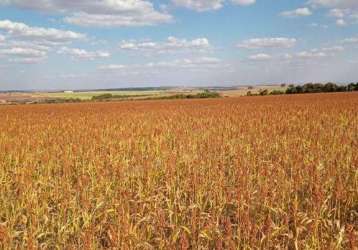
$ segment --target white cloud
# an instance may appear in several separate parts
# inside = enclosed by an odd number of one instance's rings
[[[293,56],[291,54],[287,53],[281,56],[281,57],[286,60],[289,60],[293,58]]]
[[[33,58],[29,57],[30,58],[13,58],[9,59],[9,62],[19,64],[37,64],[42,62],[47,58],[45,57],[40,57],[36,58],[38,57]]]
[[[51,47],[47,45],[42,44],[35,41],[27,40],[8,40],[6,43],[3,47],[10,48],[20,47],[23,48],[28,48],[42,51],[47,52],[51,50]]]
[[[328,25],[315,23],[312,23],[308,25],[313,28],[314,28],[318,27],[316,28],[320,28],[327,29],[329,26]]]
[[[98,67],[98,69],[103,70],[115,71],[125,69],[126,67],[126,65],[118,64],[112,64],[108,65],[103,65]]]
[[[46,52],[39,50],[29,48],[25,48],[15,47],[16,48],[4,49],[0,50],[0,54],[7,55],[23,57],[44,57],[48,54]]]
[[[47,57],[48,52],[56,48],[77,40],[84,40],[87,36],[84,34],[71,31],[51,28],[33,27],[23,23],[10,21],[11,20],[0,20],[0,30],[3,30],[6,34],[6,43],[0,43],[1,49],[0,53],[6,56],[9,61],[15,63],[36,63],[44,61]],[[83,55],[83,57],[88,56],[88,57],[103,56],[102,54],[98,55]]]
[[[358,10],[348,9],[342,9],[334,8],[329,11],[329,16],[337,18],[336,23],[339,26],[345,26],[349,24],[354,23],[358,20]]]
[[[332,9],[329,11],[329,15],[333,17],[340,18],[342,18],[349,14],[350,11],[347,9],[340,9],[334,8],[336,9]]]
[[[15,63],[37,63],[46,59],[49,51],[59,45],[70,43],[76,40],[80,40],[87,37],[83,34],[70,31],[50,28],[32,27],[23,23],[8,21],[10,20],[0,20],[0,30],[6,31],[6,43],[0,44],[1,48],[0,53],[1,54],[7,57],[8,61]]]
[[[321,49],[321,51],[330,52],[340,52],[344,51],[344,47],[342,46],[334,46],[332,47],[325,47]]]
[[[65,31],[56,29],[48,29],[37,27],[31,27],[25,24],[13,22],[6,20],[4,21],[0,21],[0,29],[6,30],[8,37],[12,39],[6,43],[6,48],[1,51],[3,55],[5,55],[9,61],[16,63],[36,63],[45,60],[49,51],[55,50],[59,54],[65,54],[77,59],[92,60],[100,58],[106,58],[110,56],[110,53],[103,51],[89,51],[77,48],[62,47],[57,50],[57,46],[65,44],[73,40],[85,38],[85,35],[69,31]],[[164,42],[140,42],[132,41],[128,42],[124,41],[120,44],[120,48],[124,50],[139,50],[165,52],[168,51],[172,52],[179,51],[202,51],[210,49],[211,46],[207,38],[185,39],[181,39],[174,37],[169,37]],[[199,62],[196,58],[191,64],[198,64]]]
[[[89,75],[86,74],[61,74],[57,76],[54,77],[58,78],[69,79],[75,79],[84,78]]]
[[[242,48],[250,49],[271,48],[290,48],[295,46],[297,40],[294,38],[278,37],[274,37],[276,38],[255,38],[247,40],[244,41],[238,44],[237,47]]]
[[[60,54],[64,54],[72,56],[72,57],[77,59],[92,60],[102,58],[107,58],[111,56],[109,52],[101,51],[92,51],[94,52],[87,51],[83,49],[75,48],[62,47],[57,53]]]
[[[309,50],[305,51],[301,51],[294,54],[284,54],[282,58],[289,60],[294,59],[316,59],[323,58],[331,56],[331,57],[336,55],[336,54],[345,50],[346,49],[342,46],[333,46],[331,47],[316,48]]]
[[[148,41],[149,42],[145,42],[129,41],[124,40],[119,44],[120,49],[125,50],[142,50],[155,49],[158,45],[157,43]]]
[[[261,54],[257,54],[249,56],[248,59],[255,61],[266,61],[272,59],[272,56],[268,55],[269,54],[259,53]]]
[[[351,44],[358,43],[358,37],[353,37],[351,38],[347,38],[341,41],[342,43]]]
[[[351,18],[356,24],[358,20],[358,11],[355,12],[351,14],[350,14],[349,18]]]
[[[356,0],[310,0],[309,3],[312,7],[316,8],[318,7],[327,8],[329,9],[328,14],[330,16],[336,18],[336,25],[339,26],[344,26],[357,23],[358,17],[358,1]]]
[[[281,16],[290,17],[308,16],[312,15],[312,13],[310,9],[306,7],[302,8],[299,8],[294,10],[286,11],[280,13]]]
[[[342,26],[340,27],[345,26],[347,25],[347,24],[345,20],[343,19],[337,19],[336,21],[336,25],[338,26]]]
[[[32,44],[23,44],[25,46],[19,47],[19,46],[15,46],[16,44],[9,43],[1,49],[0,50],[0,56],[4,56],[7,60],[8,61],[13,63],[30,64],[38,63],[44,61],[47,57],[47,51],[40,47],[32,46],[30,45]],[[20,46],[22,43],[19,43]]]
[[[202,58],[186,59],[181,59],[170,61],[166,61],[151,63],[146,64],[147,67],[162,67],[181,68],[185,68],[208,67],[210,68],[218,66],[221,62],[221,60],[217,58],[209,57],[200,57]]]
[[[182,39],[170,36],[167,40],[163,42],[143,41],[134,41],[136,40],[128,41],[122,41],[119,45],[119,49],[124,50],[141,51],[158,53],[173,52],[183,51],[187,50],[196,51],[203,51],[208,50],[211,46],[209,40],[206,38],[197,38],[192,40]]]
[[[98,67],[99,70],[112,71],[121,71],[125,70],[136,71],[142,71],[140,72],[156,69],[160,70],[173,69],[177,70],[178,69],[186,69],[190,70],[197,69],[210,69],[214,68],[223,67],[227,65],[222,63],[220,59],[213,57],[200,57],[198,58],[189,58],[179,59],[168,61],[151,62],[143,64],[131,64],[133,65],[115,64],[103,65]]]
[[[151,2],[146,0],[104,0],[100,1],[86,0],[78,0],[74,1],[64,0],[0,0],[0,3],[9,5],[13,5],[17,7],[36,10],[44,12],[58,12],[67,16],[64,20],[70,23],[83,26],[145,26],[168,22],[172,20],[172,16],[164,12],[157,11]]]
[[[175,5],[178,6],[183,7],[197,11],[201,12],[203,11],[216,10],[222,8],[224,3],[224,0],[172,0]]]
[[[217,10],[222,8],[226,2],[230,2],[227,0],[172,0],[172,1],[176,6],[183,7],[200,12],[207,11]],[[257,0],[230,0],[231,4],[237,5],[246,6],[254,4]]]
[[[274,56],[263,54],[259,54],[249,57],[249,59],[254,60],[266,60],[275,59],[280,60],[277,62],[297,62],[298,59],[299,61],[306,60],[313,60],[328,57],[333,57],[337,55],[337,53],[344,51],[346,49],[342,46],[333,46],[331,47],[326,47],[310,49],[311,50],[297,52],[292,54],[288,53],[282,54],[278,56]]]
[[[358,8],[358,1],[356,0],[310,0],[309,3],[314,6],[319,6],[331,8]]]
[[[231,0],[232,2],[232,3],[245,6],[254,4],[256,1],[257,0]]]
[[[93,26],[112,27],[116,26],[119,27],[142,26],[149,26],[154,25],[160,23],[165,23],[171,21],[171,16],[166,14],[156,13],[149,13],[147,14],[143,13],[139,15],[108,15],[90,14],[83,12],[79,12],[81,13],[76,13],[69,17],[64,18],[65,22],[81,26]]]
[[[8,20],[0,20],[0,30],[3,30],[8,33],[11,37],[20,38],[25,38],[29,39],[42,41],[47,42],[52,42],[56,43],[67,42],[71,41],[85,38],[86,36],[82,34],[70,31],[62,30],[51,28],[32,27],[23,23],[15,22]]]
[[[297,58],[308,59],[317,58],[321,58],[329,56],[325,53],[323,52],[303,51],[301,52],[300,52],[296,54]]]

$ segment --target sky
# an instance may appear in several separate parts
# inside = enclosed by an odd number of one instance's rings
[[[283,83],[328,82],[348,83],[358,81],[358,0],[151,0],[0,0],[0,90],[49,90],[58,89],[71,90],[91,88],[111,88],[161,86],[226,86]]]

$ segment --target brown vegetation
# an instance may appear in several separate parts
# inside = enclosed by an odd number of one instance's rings
[[[259,248],[264,249],[332,249],[339,248],[352,249],[357,246],[358,196],[358,94],[351,93],[253,97],[198,100],[173,100],[111,103],[87,103],[77,104],[0,106],[0,249],[52,249],[56,247],[60,249],[233,249]]]

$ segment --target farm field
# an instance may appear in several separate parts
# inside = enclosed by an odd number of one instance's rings
[[[92,96],[97,96],[105,94],[120,95],[142,96],[154,96],[161,95],[165,94],[165,91],[90,91],[88,92],[83,92],[63,93],[49,93],[37,94],[40,96],[50,98],[78,98],[82,100],[91,100]]]
[[[70,100],[91,101],[92,98],[108,94],[113,95],[118,97],[122,96],[124,98],[118,98],[119,101],[128,100],[151,99],[168,97],[176,95],[194,95],[203,92],[205,88],[193,88],[176,87],[176,88],[145,90],[138,89],[128,90],[104,91],[82,91],[42,92],[31,91],[27,92],[0,92],[0,104],[19,104],[44,103],[56,100]],[[221,88],[217,91],[215,88],[210,90],[218,93],[223,97],[234,97],[245,96],[249,90],[253,94],[257,94],[261,90],[266,90],[270,91],[277,90],[285,91],[287,87],[282,87],[279,85],[270,85],[266,86],[262,85],[259,85],[250,87],[231,87]]]
[[[244,97],[198,100],[131,101],[98,103],[0,106],[0,249],[277,249],[357,249],[358,238],[358,93],[334,93],[254,97]]]
[[[74,92],[22,92],[0,93],[0,104],[31,104],[35,102],[41,103],[41,102],[45,103],[51,100],[70,100],[91,101],[92,97],[97,97],[103,95],[108,95],[108,94],[124,98],[118,98],[121,100],[134,100],[143,99],[158,98],[167,97],[180,94],[193,95],[200,93],[202,93],[202,91],[198,89],[185,90],[183,89],[170,89],[166,90],[134,90],[112,91],[102,91]]]
[[[219,93],[223,96],[229,97],[233,97],[246,96],[248,91],[249,91],[253,94],[257,94],[262,90],[267,90],[270,92],[275,90],[278,91],[283,91],[283,92],[287,89],[286,85],[285,87],[283,87],[279,85],[257,85],[255,86],[247,87],[242,87],[235,89],[231,90],[227,90],[219,91]]]
[[[118,95],[129,96],[138,96],[138,98],[142,97],[146,98],[151,97],[157,97],[168,96],[178,94],[194,94],[202,92],[202,90],[198,88],[192,88],[188,89],[179,87],[177,88],[162,90],[148,90],[112,91],[96,91],[80,92],[66,93],[62,92],[52,93],[39,93],[34,95],[34,97],[51,98],[66,98],[64,99],[74,98],[74,99],[78,98],[82,100],[91,100],[92,97],[101,95],[106,94]],[[247,91],[250,91],[254,94],[258,92],[263,89],[267,89],[268,91],[277,90],[285,91],[287,87],[282,87],[279,85],[256,85],[258,86],[246,87],[237,87],[233,89],[225,89],[218,91],[222,96],[234,97],[243,96],[247,95]]]

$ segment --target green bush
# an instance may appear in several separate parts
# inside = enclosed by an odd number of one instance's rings
[[[113,97],[113,95],[109,93],[105,93],[107,94],[97,95],[99,96],[94,96],[93,95],[92,100],[103,100],[112,99]]]
[[[352,83],[346,86],[342,85],[338,85],[334,83],[328,83],[324,84],[318,83],[307,83],[302,86],[298,85],[297,86],[291,85],[287,88],[286,93],[286,94],[307,93],[312,93],[333,92],[340,92],[353,91],[357,91],[358,89],[358,83],[356,84]]]
[[[268,90],[266,89],[262,90],[259,90],[259,95],[263,96],[268,95]]]
[[[206,92],[200,93],[198,94],[193,97],[200,98],[216,98],[220,97],[220,94],[216,92],[204,91]]]
[[[285,94],[285,92],[280,90],[274,90],[270,92],[270,95],[281,95]]]

